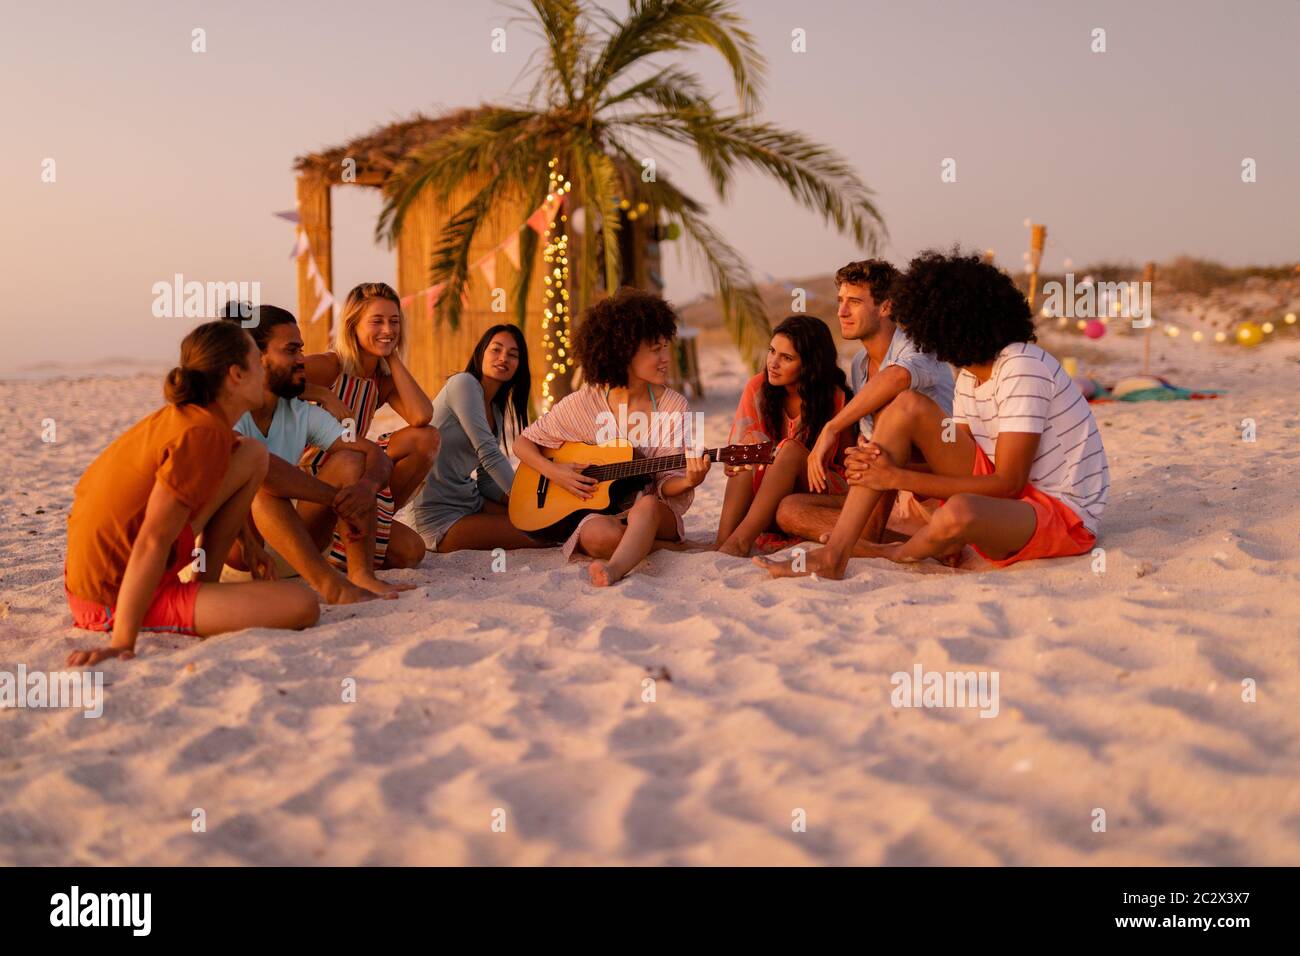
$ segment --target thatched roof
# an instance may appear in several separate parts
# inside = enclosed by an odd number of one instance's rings
[[[356,161],[356,184],[380,187],[384,184],[402,158],[410,152],[464,125],[486,107],[457,109],[436,117],[417,114],[409,119],[377,128],[342,145],[297,157],[294,168],[301,173],[315,174],[332,184],[342,184],[343,160],[349,157]]]

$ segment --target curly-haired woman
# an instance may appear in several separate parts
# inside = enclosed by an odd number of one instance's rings
[[[852,553],[913,563],[928,558],[953,559],[968,544],[999,568],[1026,559],[1079,555],[1092,550],[1110,489],[1107,459],[1097,424],[1082,393],[1053,357],[1034,343],[1034,323],[1028,304],[1008,275],[980,259],[956,253],[927,252],[911,261],[908,272],[892,294],[892,315],[918,348],[959,369],[951,418],[930,398],[914,390],[900,393],[879,417],[870,443],[863,441],[845,457],[850,491],[826,547],[808,554],[804,573],[841,578]],[[906,542],[880,545],[859,542],[859,535],[879,496],[890,489],[946,500],[928,524]],[[798,574],[789,562],[758,561],[775,576]],[[908,460],[913,446],[922,451],[928,471],[915,470]]]
[[[543,455],[541,448],[557,448],[568,442],[598,443],[613,423],[664,420],[686,423],[690,414],[686,397],[666,387],[671,341],[676,333],[676,317],[671,307],[657,296],[625,288],[587,309],[574,340],[574,355],[584,374],[585,386],[564,398],[518,436],[513,446],[520,461],[580,498],[588,498],[596,480],[582,474],[585,463],[554,463]],[[567,559],[576,550],[595,558],[588,570],[594,586],[607,586],[617,582],[654,549],[680,544],[684,539],[683,517],[710,466],[707,458],[687,457],[684,470],[660,473],[634,495],[620,515],[586,514],[568,534],[562,549]],[[628,434],[617,436],[632,442],[648,458],[683,453],[683,446],[647,444],[667,434],[683,434],[686,430],[653,426],[648,429],[628,428]]]
[[[837,350],[829,328],[821,319],[805,315],[790,315],[774,329],[764,370],[750,379],[744,390],[734,418],[731,441],[741,443],[773,442],[777,447],[773,463],[753,470],[726,468],[728,479],[716,541],[717,551],[738,556],[748,556],[759,536],[774,528],[775,516],[782,499],[796,490],[807,491],[807,464],[809,449],[830,419],[840,411],[851,394],[844,373],[836,364]],[[850,431],[842,432],[828,467],[827,483],[831,493],[844,494],[843,453],[853,440]]]

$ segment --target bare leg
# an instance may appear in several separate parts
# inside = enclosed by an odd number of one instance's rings
[[[733,475],[728,476],[716,539],[714,547],[719,547],[729,539],[748,511],[755,494],[753,486],[754,475],[751,470],[742,470]]]
[[[202,583],[197,594],[194,620],[197,633],[207,636],[255,627],[298,629],[313,626],[319,618],[320,610],[315,594],[300,583],[289,581],[255,581],[234,584]]]
[[[389,569],[406,569],[419,567],[427,551],[427,547],[419,534],[404,524],[395,520],[391,524],[389,541],[382,567]]]
[[[1010,556],[1027,544],[1036,529],[1037,519],[1033,506],[1024,501],[969,494],[958,494],[949,499],[935,514],[932,520],[909,540],[898,544],[879,546],[879,555],[903,563],[912,563],[931,558],[945,558],[960,552],[966,544],[973,544],[995,560]]]
[[[504,508],[495,502],[485,501],[482,510],[457,520],[440,539],[437,550],[441,553],[450,553],[461,550],[473,550],[490,551],[500,547],[507,550],[541,548],[553,546],[553,542],[531,537],[513,526]]]
[[[975,458],[975,442],[965,431],[957,429],[954,442],[942,441],[944,412],[936,403],[917,392],[907,391],[897,396],[878,417],[873,439],[897,461],[909,461],[914,444],[935,473],[957,476],[972,474]],[[756,557],[754,562],[765,568],[774,578],[816,573],[821,576],[835,579],[842,578],[848,561],[883,493],[864,487],[850,487],[842,510],[825,547],[806,554],[805,571],[795,572],[790,561],[772,561]]]
[[[224,560],[231,550],[236,537],[248,518],[253,500],[267,472],[269,454],[265,445],[255,440],[240,438],[220,487],[192,522],[192,529],[199,537],[201,549],[213,559],[205,562],[204,570],[196,578],[203,582],[219,582]]]
[[[290,564],[327,603],[340,604],[371,600],[377,597],[372,592],[354,585],[333,569],[322,556],[320,546],[314,541],[301,517],[289,501],[263,490],[258,492],[254,499],[252,509],[258,530],[269,544]]]
[[[365,512],[357,521],[357,528],[354,533],[347,523],[339,519],[328,505],[303,501],[298,503],[298,511],[319,552],[329,544],[336,527],[343,540],[347,557],[348,579],[355,585],[380,595],[415,588],[414,584],[395,584],[383,581],[374,574],[374,564],[376,507],[373,499]],[[345,487],[358,481],[364,470],[364,457],[361,453],[347,450],[332,453],[316,475],[320,480],[336,487]]]
[[[616,583],[650,553],[657,538],[672,539],[677,535],[676,515],[665,505],[649,494],[637,499],[628,514],[626,528],[619,527],[616,519],[610,519],[621,533],[607,562],[598,557],[589,567],[589,576],[593,586],[604,587]],[[588,527],[599,526],[591,538],[592,550],[605,551],[613,539],[606,522],[588,522]],[[588,537],[584,526],[581,542]]]
[[[436,427],[427,426],[408,426],[395,431],[390,437],[386,452],[394,464],[388,486],[395,500],[397,510],[404,506],[425,479],[436,457],[440,444],[440,437]]]
[[[782,444],[773,461],[766,469],[761,483],[744,517],[728,538],[717,548],[720,552],[741,557],[748,556],[757,537],[773,525],[780,502],[795,489],[806,472],[808,451],[802,444],[788,439]]]

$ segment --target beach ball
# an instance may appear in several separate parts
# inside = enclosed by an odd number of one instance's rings
[[[1263,333],[1258,325],[1250,321],[1245,321],[1238,326],[1235,334],[1236,340],[1239,344],[1250,347],[1258,345],[1263,340]]]
[[[1103,323],[1096,319],[1091,319],[1086,322],[1084,329],[1084,334],[1091,339],[1100,339],[1105,333],[1106,327]]]

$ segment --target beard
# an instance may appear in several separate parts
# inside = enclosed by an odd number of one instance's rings
[[[277,370],[268,374],[268,380],[267,384],[270,391],[278,397],[289,399],[298,398],[305,391],[306,385],[305,379],[295,382],[294,377],[297,372],[294,368],[287,371]]]

